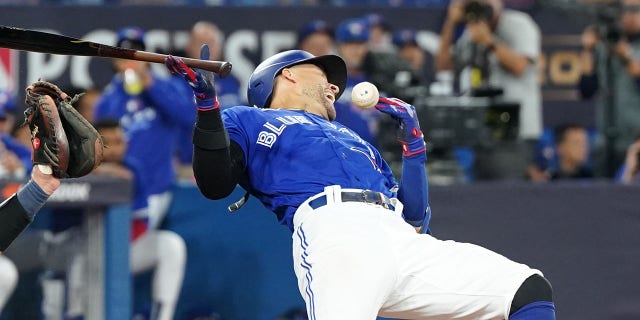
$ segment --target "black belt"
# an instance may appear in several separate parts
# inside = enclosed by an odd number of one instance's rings
[[[369,190],[363,190],[358,192],[350,191],[341,191],[341,202],[361,202],[374,204],[382,206],[383,208],[395,211],[395,208],[389,199],[385,195],[380,192],[376,192]],[[326,195],[322,195],[308,203],[311,208],[316,209],[321,207],[327,205],[327,200]]]

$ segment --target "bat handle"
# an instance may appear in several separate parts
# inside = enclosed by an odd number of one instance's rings
[[[222,61],[214,61],[194,59],[186,58],[181,58],[187,66],[214,72],[223,78],[228,75],[232,68],[232,64],[230,62]]]
[[[217,74],[221,77],[224,77],[228,75],[232,68],[232,64],[230,62],[222,61],[217,61],[203,60],[181,57],[176,57],[183,60],[186,65],[192,68],[196,68],[213,72]],[[149,52],[114,47],[113,49],[117,51],[123,51],[126,55],[122,54],[120,57],[136,60],[160,63],[163,63],[167,55]],[[111,55],[113,57],[117,57],[119,56]],[[107,56],[105,48],[105,54]]]

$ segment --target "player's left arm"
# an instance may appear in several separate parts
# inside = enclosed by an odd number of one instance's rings
[[[401,100],[393,98],[380,97],[376,108],[380,111],[388,114],[398,121],[399,125],[399,140],[402,145],[403,153],[403,164],[402,175],[398,192],[398,199],[404,204],[403,215],[405,221],[415,227],[418,232],[425,233],[430,233],[429,227],[430,215],[431,217],[428,199],[428,189],[427,176],[425,164],[426,160],[426,149],[423,134],[420,128],[415,107]]]
[[[184,64],[180,58],[169,56],[165,60],[165,64],[171,73],[182,76],[192,89],[195,98],[197,113],[193,135],[194,154],[193,161],[194,176],[199,189],[204,196],[211,199],[221,199],[231,194],[235,187],[243,176],[245,167],[244,158],[244,153],[238,143],[230,139],[223,122],[219,103],[216,94],[213,76],[210,72],[192,69]],[[202,45],[200,59],[209,60],[209,50],[207,45]]]
[[[51,174],[46,174],[36,167],[32,172],[30,180],[15,194],[8,198],[0,204],[0,253],[6,250],[9,246],[33,220],[36,214],[45,203],[49,197],[60,185],[60,180]]]

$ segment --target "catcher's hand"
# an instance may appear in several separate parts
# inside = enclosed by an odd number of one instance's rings
[[[94,127],[75,110],[72,105],[80,96],[71,98],[54,84],[44,81],[38,81],[27,87],[25,121],[31,130],[32,142],[34,151],[33,158],[34,165],[43,164],[52,166],[53,175],[59,178],[71,178],[84,176],[89,173],[99,165],[102,159],[103,145],[101,137]]]

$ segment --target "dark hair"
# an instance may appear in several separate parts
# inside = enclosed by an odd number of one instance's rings
[[[570,130],[577,129],[586,130],[585,126],[580,124],[574,123],[567,123],[558,126],[554,128],[554,142],[556,145],[561,143],[565,140],[567,132]]]

